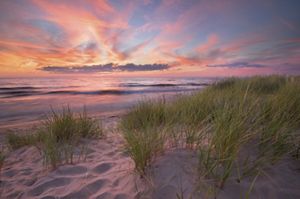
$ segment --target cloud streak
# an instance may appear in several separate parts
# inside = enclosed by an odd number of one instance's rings
[[[130,63],[122,65],[111,63],[107,64],[103,64],[87,66],[48,66],[40,68],[39,70],[56,73],[95,73],[116,72],[129,72],[148,71],[160,71],[167,70],[171,67],[167,64],[136,64]]]
[[[254,63],[242,62],[233,62],[235,63],[222,64],[210,65],[206,65],[209,67],[220,67],[235,68],[244,68],[248,67],[259,68],[268,66],[266,65]]]
[[[297,9],[300,4],[287,2],[283,7],[281,0],[274,0],[271,4],[256,0],[250,2],[237,0],[230,0],[222,2],[217,0],[206,1],[192,0],[187,1],[173,0],[118,1],[100,0],[75,0],[71,1],[29,0],[20,1],[12,0],[10,1],[0,1],[0,73],[7,70],[12,73],[22,71],[29,73],[35,72],[76,71],[63,66],[82,66],[82,68],[74,67],[78,72],[155,71],[157,67],[152,69],[148,63],[165,63],[176,70],[172,71],[191,71],[197,74],[205,74],[201,71],[215,71],[221,68],[230,71],[247,71],[251,68],[259,73],[269,67],[270,71],[277,72],[279,63],[299,64],[300,42],[299,36],[300,30],[300,15]],[[289,70],[296,70],[299,68],[285,67]],[[110,67],[105,63],[115,63]],[[135,63],[129,66],[125,63]],[[49,69],[43,66],[51,66]]]

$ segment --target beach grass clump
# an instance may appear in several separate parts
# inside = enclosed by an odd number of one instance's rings
[[[211,88],[217,89],[219,90],[223,90],[229,88],[231,88],[235,86],[239,79],[235,77],[230,77],[232,78],[227,78],[219,81],[212,85]]]
[[[157,101],[149,101],[141,102],[136,106],[122,119],[121,124],[121,129],[123,130],[123,134],[126,141],[126,149],[129,154],[134,161],[136,170],[143,176],[145,173],[147,167],[153,160],[157,154],[163,150],[164,140],[164,128],[160,128],[165,125],[166,121],[165,108],[165,101],[166,100],[162,99]]]
[[[9,145],[12,149],[16,149],[25,146],[35,146],[41,150],[43,157],[45,165],[49,165],[53,168],[56,168],[58,165],[66,163],[73,163],[75,156],[82,155],[82,151],[84,147],[78,149],[81,144],[80,142],[81,138],[92,138],[99,137],[103,136],[103,130],[101,124],[97,120],[88,117],[85,108],[82,113],[77,114],[73,113],[69,107],[63,107],[61,111],[59,112],[52,109],[50,113],[45,120],[41,122],[41,126],[35,133],[29,134],[25,134],[9,133],[6,138]]]
[[[289,81],[287,77],[275,75],[271,75],[273,76],[269,76],[266,78],[262,78],[258,76],[250,78],[244,81],[244,85],[245,84],[251,85],[251,91],[260,94],[271,94],[276,92],[282,87]]]
[[[51,135],[56,142],[67,142],[75,139],[80,136],[79,135],[79,131],[78,127],[80,127],[77,122],[77,118],[76,118],[74,113],[71,111],[69,107],[63,107],[63,108],[61,112],[56,112],[53,110],[51,110],[51,114],[47,115],[47,117],[44,121],[44,128],[45,134],[47,134]]]
[[[76,147],[78,147],[79,143],[79,138],[74,139],[74,138],[70,139],[66,141],[66,140],[57,141],[57,139],[54,134],[45,134],[44,136],[43,143],[41,147],[41,149],[43,156],[44,163],[45,165],[49,165],[53,168],[55,168],[60,165],[63,164],[70,164],[74,163],[74,160],[77,154],[75,152]]]
[[[78,118],[77,119],[78,132],[81,137],[85,138],[98,137],[102,137],[104,133],[101,121],[89,117],[85,108],[84,108],[83,112],[79,114]]]
[[[45,164],[50,165],[55,169],[59,164],[66,163],[73,163],[77,146],[80,145],[80,138],[86,138],[99,137],[103,135],[103,131],[101,126],[97,120],[88,117],[85,109],[82,111],[84,112],[77,115],[73,113],[69,107],[63,107],[62,112],[56,112],[52,110],[50,115],[48,115],[46,119],[43,123],[43,127],[40,134],[42,135],[43,141],[42,150]]]
[[[124,133],[124,137],[126,141],[126,147],[127,151],[132,159],[134,160],[136,170],[140,173],[141,176],[145,175],[146,169],[151,163],[157,154],[163,151],[164,141],[163,132],[162,134],[162,129],[149,128],[147,129],[143,129],[143,131],[139,130],[125,130]]]
[[[289,77],[269,76],[271,77],[257,77],[242,79],[236,79],[234,84],[230,78],[228,86],[218,93],[217,99],[210,102],[214,104],[210,118],[207,125],[212,127],[206,139],[208,146],[203,145],[198,148],[200,153],[199,160],[200,168],[205,171],[206,176],[216,178],[216,183],[221,189],[234,170],[240,172],[242,176],[248,175],[264,167],[265,165],[274,163],[292,151],[297,150],[297,143],[289,144],[293,140],[297,140],[295,132],[299,127],[299,107],[300,103],[299,96],[299,83],[292,82]],[[212,87],[219,91],[218,84]],[[210,92],[214,92],[213,88]],[[256,150],[259,152],[254,154]]]
[[[150,127],[155,127],[165,125],[166,121],[165,106],[165,99],[163,98],[155,101],[147,100],[149,101],[144,101],[139,103],[134,107],[132,109],[126,116],[122,118],[122,124],[121,122],[122,129],[127,130],[142,130],[147,129]]]
[[[20,134],[13,132],[9,132],[6,137],[6,141],[11,149],[14,150],[15,150],[22,147],[27,146],[32,146],[37,144],[40,140],[39,141],[39,137],[37,134],[33,133]]]
[[[3,151],[0,151],[0,172],[5,160],[5,156]]]
[[[56,112],[52,110],[43,123],[44,130],[49,134],[53,135],[53,136],[57,142],[62,142],[73,141],[79,138],[84,138],[99,137],[103,136],[103,130],[101,124],[101,122],[95,119],[88,117],[85,107],[82,113],[77,114],[73,113],[69,107],[63,107],[61,112]]]
[[[291,153],[298,152],[299,148],[299,144],[300,114],[300,90],[299,83],[293,82],[288,82],[276,93],[272,96],[266,104],[265,108],[264,117],[264,127],[262,130],[260,144],[260,151],[261,155],[265,156],[266,153],[270,160],[275,161],[283,155],[287,153]]]
[[[214,105],[210,102],[216,97],[213,93],[210,92],[210,88],[207,88],[202,91],[206,94],[199,96],[199,93],[196,93],[189,96],[181,96],[173,102],[170,104],[168,104],[168,109],[167,107],[166,115],[168,115],[168,119],[170,124],[179,124],[177,123],[183,124],[188,126],[192,126],[197,125],[203,121],[209,119],[209,111],[213,108],[210,106]]]
[[[216,187],[222,188],[227,180],[235,173],[239,173],[239,181],[245,176],[257,173],[257,171],[269,164],[274,164],[284,156],[291,154],[299,155],[300,105],[300,77],[274,76],[265,77],[233,78],[226,79],[207,87],[200,92],[189,95],[180,96],[168,103],[164,101],[145,101],[134,108],[122,119],[122,127],[127,145],[135,162],[141,161],[136,156],[142,148],[148,146],[144,142],[149,141],[150,145],[163,132],[165,143],[169,143],[169,139],[177,142],[185,142],[184,146],[199,152],[199,170],[202,177],[214,179]],[[142,168],[149,165],[148,161],[137,168],[144,171]],[[156,153],[147,151],[148,157],[153,157]],[[155,151],[155,147],[149,147],[146,149]],[[155,139],[149,139],[152,135]]]
[[[256,109],[258,105],[258,101],[247,95],[247,91],[239,94],[235,99],[230,97],[228,98],[225,96],[219,104],[218,108],[211,111],[211,120],[205,124],[211,128],[207,131],[206,144],[199,145],[198,149],[199,153],[199,162],[200,170],[204,170],[204,176],[216,179],[216,182],[219,187],[223,187],[225,182],[229,177],[235,165],[235,161],[239,158],[239,153],[244,145],[249,142],[249,140],[254,138],[256,134],[255,128],[258,117],[256,113]]]

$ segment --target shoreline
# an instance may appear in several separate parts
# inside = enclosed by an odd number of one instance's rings
[[[7,132],[5,131],[10,130],[16,130],[18,131],[24,129],[28,129],[35,128],[45,119],[44,117],[39,119],[38,118],[28,121],[20,122],[16,124],[1,125],[0,128],[0,135],[2,134],[6,134]],[[94,114],[89,114],[90,117],[95,119],[104,120],[108,120],[108,119],[117,117],[118,118],[122,117],[128,110],[125,109],[120,111],[115,111],[106,113]]]
[[[2,126],[0,128],[0,148],[5,148],[6,142],[5,144],[6,140],[5,138],[9,133],[14,132],[15,132],[21,135],[25,133],[31,133],[38,129],[41,123],[44,119],[37,119],[31,122],[19,123],[14,125]],[[91,115],[91,119],[92,118],[103,122],[102,123],[105,127],[103,128],[108,128],[106,126],[110,126],[110,128],[115,128],[110,125],[118,122],[115,122],[121,119],[120,118],[128,111],[124,109],[125,110],[112,112],[109,114],[104,115],[104,114],[95,115]]]

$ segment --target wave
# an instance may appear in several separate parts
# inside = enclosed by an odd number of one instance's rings
[[[39,89],[36,87],[25,86],[23,87],[0,87],[0,91],[15,90],[28,90]]]
[[[52,91],[44,93],[42,94],[45,95],[68,95],[127,95],[132,94],[151,93],[172,92],[192,91],[198,89],[183,89],[181,90],[177,89],[159,90],[152,90],[154,89],[148,90],[125,90],[114,89],[110,90],[106,90],[98,91],[100,90],[90,91],[74,91],[66,90]]]
[[[94,91],[74,91],[64,90],[61,90],[57,91],[52,91],[44,93],[45,95],[58,94],[62,94],[79,95],[106,95],[104,94],[108,95],[110,94],[113,95],[120,95],[128,93],[128,91],[120,90],[110,90]]]
[[[44,87],[40,86],[39,87],[29,86],[22,86],[6,87],[4,86],[0,87],[0,98],[7,98],[22,97],[31,96],[54,95],[124,95],[144,93],[156,93],[177,92],[192,91],[208,85],[208,83],[199,83],[195,82],[181,83],[142,83],[128,82],[130,83],[124,83],[118,84],[119,88],[115,89],[101,90],[74,90],[81,87],[77,86],[59,86],[53,85]],[[135,87],[139,89],[135,89]]]
[[[36,95],[40,93],[41,92],[30,90],[32,91],[24,91],[26,90],[21,91],[17,90],[11,90],[13,91],[4,92],[0,92],[0,96],[3,95],[5,95],[13,97],[20,97],[25,96]]]
[[[15,87],[0,87],[0,93],[2,93],[6,91],[13,91],[17,90],[18,91],[29,90],[33,90],[50,89],[55,89],[72,88],[77,88],[80,86],[57,86],[41,87],[25,86],[19,86]]]
[[[61,90],[45,92],[39,91],[16,91],[2,92],[1,91],[0,96],[3,95],[0,98],[10,98],[21,97],[32,96],[53,95],[95,95],[93,96],[100,95],[128,95],[132,94],[153,93],[162,93],[179,92],[194,91],[199,89],[189,89],[185,88],[187,89],[173,89],[157,90],[153,89],[141,90],[116,90],[118,89],[112,90],[106,90],[98,91],[100,90],[90,91],[83,91],[65,90]]]
[[[126,83],[124,84],[120,84],[120,86],[125,87],[172,87],[189,86],[207,86],[210,84],[208,83],[190,83],[174,84],[167,83],[165,84],[147,84],[131,83]]]

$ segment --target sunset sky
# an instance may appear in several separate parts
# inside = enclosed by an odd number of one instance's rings
[[[161,75],[208,76],[270,74],[274,73],[289,74],[300,74],[300,0],[105,0],[0,0],[0,75],[47,75],[89,73],[128,75]]]

